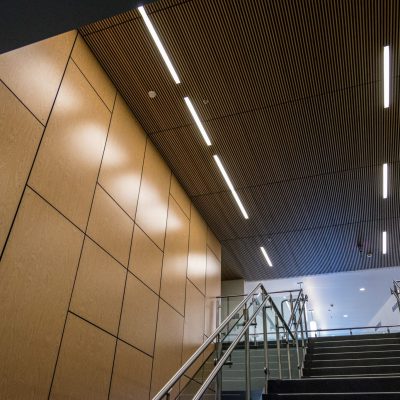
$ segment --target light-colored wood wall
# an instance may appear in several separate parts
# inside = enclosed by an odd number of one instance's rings
[[[0,319],[0,399],[84,399],[146,399],[155,394],[212,330],[215,324],[214,297],[220,295],[221,246],[193,205],[80,36],[75,31],[64,34],[0,56]]]

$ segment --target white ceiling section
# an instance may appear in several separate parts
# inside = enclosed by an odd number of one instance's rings
[[[399,309],[391,310],[396,303],[395,298],[390,293],[393,280],[400,280],[400,267],[385,268],[330,274],[324,274],[311,276],[270,280],[262,282],[268,291],[274,291],[286,289],[295,289],[299,287],[298,282],[303,282],[302,286],[309,299],[308,310],[313,310],[312,314],[313,318],[317,323],[318,329],[330,329],[365,326],[388,325],[400,324],[400,314]],[[245,284],[245,293],[249,293],[258,282],[248,280]],[[308,320],[311,321],[311,312],[308,311]],[[359,290],[365,288],[364,292]]]

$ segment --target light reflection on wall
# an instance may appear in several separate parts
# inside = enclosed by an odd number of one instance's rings
[[[93,147],[97,148],[104,144],[104,127],[96,123],[95,121],[87,120],[88,121],[81,122],[77,124],[72,122],[69,130],[70,134],[66,143],[71,149],[76,151],[76,156],[80,157],[82,162],[88,165],[97,165],[99,160],[96,153],[92,151]]]

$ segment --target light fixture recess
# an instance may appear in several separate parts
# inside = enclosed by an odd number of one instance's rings
[[[386,231],[383,231],[382,234],[382,252],[383,254],[387,254],[387,235]]]
[[[384,52],[383,56],[384,60],[383,64],[384,80],[383,78],[384,84],[384,108],[388,108],[389,107],[390,99],[390,49],[389,45],[384,47]]]
[[[386,199],[388,195],[388,164],[386,163],[383,164],[382,175],[382,182],[383,186],[382,188],[383,194],[383,198]]]
[[[249,217],[237,193],[233,186],[233,185],[229,177],[218,156],[219,155],[214,155],[213,157],[221,173],[231,192],[235,200],[245,219],[248,219]]]
[[[196,124],[204,140],[208,146],[211,146],[211,141],[199,117],[189,97],[184,97],[184,100]]]
[[[272,267],[272,263],[264,247],[262,245],[260,248],[262,253],[264,256],[269,266]]]
[[[143,6],[139,6],[138,9],[152,38],[156,45],[169,71],[172,77],[176,84],[180,84],[180,79],[167,53],[158,35]]]

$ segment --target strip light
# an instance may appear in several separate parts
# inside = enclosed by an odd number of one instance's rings
[[[209,137],[197,113],[189,97],[184,97],[185,102],[197,126],[203,138],[208,146],[211,146],[211,142]]]
[[[242,213],[245,219],[249,218],[247,213],[237,193],[234,188],[232,183],[219,158],[216,154],[213,157],[230,190],[231,190],[232,194]]]
[[[165,63],[176,84],[180,84],[180,80],[177,73],[174,68],[170,59],[157,33],[144,8],[142,5],[138,9],[144,21],[146,26],[152,37]]]
[[[270,258],[269,258],[267,253],[264,247],[261,246],[260,248],[269,266],[272,267],[272,264]]]
[[[386,199],[388,194],[388,164],[384,163],[386,164],[383,164],[383,198]]]
[[[388,108],[389,106],[390,92],[390,59],[389,46],[385,46],[384,49],[384,108]]]
[[[385,254],[387,253],[387,235],[386,231],[383,231],[382,236],[382,253]]]

